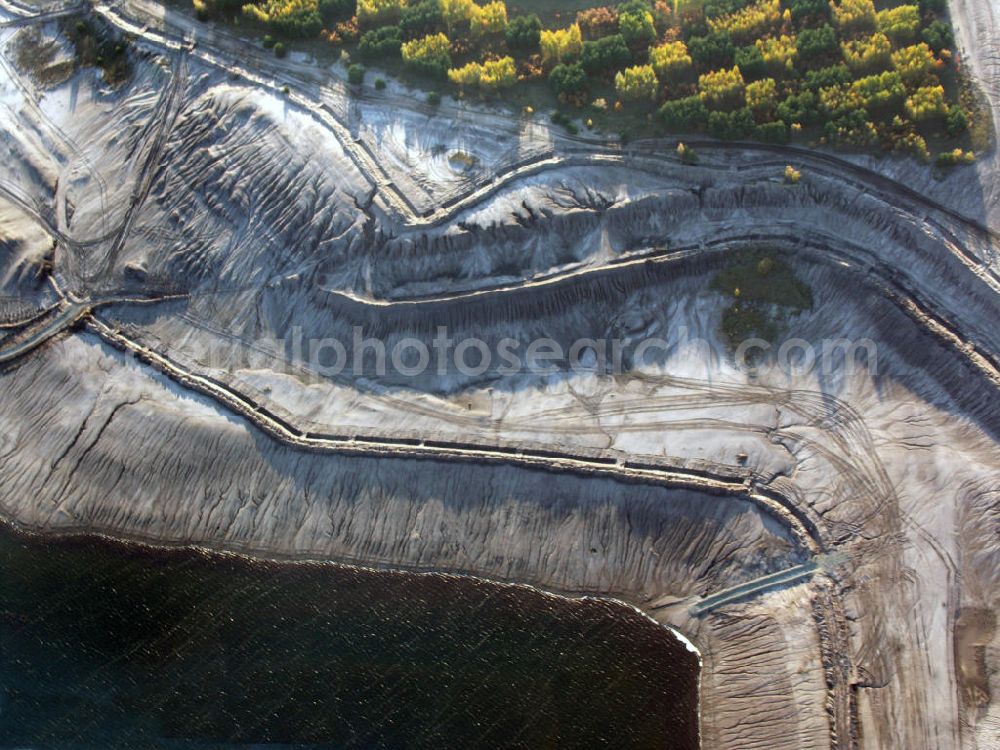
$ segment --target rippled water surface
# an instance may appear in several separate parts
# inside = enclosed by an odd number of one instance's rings
[[[413,748],[696,748],[697,659],[675,636],[620,604],[553,598],[532,590],[455,577],[371,571],[329,565],[258,562],[185,550],[165,551],[86,538],[54,540],[22,535],[0,527],[0,748],[214,748],[218,747]]]

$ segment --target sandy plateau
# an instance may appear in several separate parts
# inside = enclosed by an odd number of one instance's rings
[[[397,86],[352,100],[339,67],[327,69],[294,54],[284,62],[145,0],[99,3],[85,11],[135,37],[128,82],[110,87],[94,69],[73,69],[59,23],[79,7],[31,7],[2,0],[0,114],[4,168],[0,200],[0,513],[21,527],[55,532],[90,531],[166,544],[195,544],[274,557],[304,557],[416,570],[442,570],[531,584],[560,594],[600,594],[628,601],[688,637],[702,653],[701,729],[704,748],[1000,748],[1000,210],[997,154],[941,177],[915,162],[699,141],[699,164],[681,165],[671,141],[619,145],[565,137],[544,121],[448,101],[433,110]],[[408,338],[430,347],[441,325],[453,340],[549,339],[567,348],[580,339],[664,340],[653,355],[614,371],[555,365],[553,373],[429,371],[417,376],[332,370],[326,358],[302,356],[300,346],[327,338],[352,344],[355,327],[391,347]],[[720,318],[732,300],[712,282],[734,263],[763,254],[808,287],[812,304],[782,318],[782,336],[822,350],[824,340],[867,341],[870,358],[834,357],[827,368],[738,367],[720,334]],[[965,58],[997,113],[1000,82],[997,2],[954,0],[952,8]],[[49,61],[29,71],[16,52],[25,43],[49,45]],[[799,566],[811,572],[766,587],[753,582]],[[704,598],[741,585],[740,594],[700,612]],[[781,180],[789,162],[804,175],[797,186]]]

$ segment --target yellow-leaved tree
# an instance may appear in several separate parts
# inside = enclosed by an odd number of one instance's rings
[[[247,4],[242,7],[243,14],[272,27],[280,33],[292,36],[310,37],[318,33],[322,26],[322,20],[319,14],[317,0],[266,0],[258,4]]]
[[[651,100],[656,97],[659,87],[659,83],[652,65],[639,65],[629,67],[617,73],[615,77],[615,86],[617,94],[624,100]]]
[[[780,37],[761,40],[756,40],[755,44],[761,53],[765,64],[771,71],[788,73],[793,72],[797,53],[796,36],[781,35]]]
[[[920,29],[921,19],[919,7],[915,5],[904,5],[884,10],[877,13],[877,26],[879,30],[897,42],[904,42],[912,40],[916,37]]]
[[[918,44],[909,46],[892,53],[891,58],[894,67],[908,84],[918,84],[925,81],[931,73],[944,65],[934,55],[929,46],[924,41]]]
[[[503,0],[495,0],[482,6],[474,5],[470,21],[471,31],[474,36],[502,33],[506,28],[508,20],[506,4]]]
[[[437,77],[444,78],[451,64],[450,51],[450,41],[445,34],[439,32],[406,42],[401,45],[401,55],[404,62],[410,67],[420,72]]]
[[[907,112],[913,120],[920,121],[943,116],[949,111],[945,99],[945,92],[942,85],[918,87],[915,92],[907,98],[905,105]]]
[[[574,24],[564,29],[552,30],[542,30],[540,34],[540,46],[544,63],[551,64],[568,61],[578,56],[582,49],[582,37],[580,28],[578,24]]]
[[[844,60],[854,73],[876,70],[886,67],[890,64],[892,46],[890,40],[885,34],[879,32],[867,37],[846,41],[841,44]]]
[[[835,25],[844,32],[867,31],[875,30],[877,16],[873,0],[831,0],[830,5]]]
[[[715,33],[729,32],[736,41],[747,42],[758,37],[779,25],[782,20],[782,13],[779,0],[760,0],[755,3],[732,13],[719,17],[708,19],[709,28]]]
[[[517,82],[516,67],[513,59],[508,56],[497,60],[487,61],[483,63],[472,62],[460,68],[455,68],[448,71],[448,77],[451,82],[464,87],[477,87],[486,91],[492,91],[511,86]]]
[[[777,88],[776,81],[770,77],[762,80],[752,82],[746,85],[745,92],[745,102],[755,115],[761,118],[768,118],[773,114],[777,103]]]
[[[394,22],[398,19],[403,8],[406,4],[406,0],[357,0],[357,7],[356,14],[360,25],[365,26],[381,25]]]
[[[438,0],[442,16],[449,30],[461,22],[470,20],[473,14],[475,5],[474,0]]]
[[[706,105],[716,107],[737,106],[743,98],[745,85],[741,70],[737,65],[730,69],[723,69],[699,75],[699,96]]]
[[[692,65],[692,60],[685,41],[672,41],[649,48],[649,61],[659,78],[665,80],[679,75],[690,69]]]

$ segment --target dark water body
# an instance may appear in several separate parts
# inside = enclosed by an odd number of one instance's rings
[[[560,599],[527,589],[453,577],[372,571],[327,565],[260,562],[187,550],[159,550],[89,538],[51,539],[23,535],[0,525],[0,748],[358,748],[363,750],[421,748],[630,748],[689,749],[697,747],[697,659],[669,632],[620,604]]]

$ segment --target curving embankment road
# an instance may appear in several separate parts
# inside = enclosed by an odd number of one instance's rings
[[[651,482],[668,487],[685,487],[712,491],[723,495],[748,497],[793,529],[796,536],[811,553],[818,553],[824,549],[824,543],[802,514],[779,493],[758,484],[749,472],[734,474],[724,470],[715,476],[709,472],[696,472],[669,465],[657,466],[654,459],[648,458],[641,462],[615,457],[575,455],[558,451],[519,450],[454,443],[436,440],[395,440],[383,437],[315,435],[304,432],[259,404],[214,379],[194,373],[134,341],[94,317],[87,319],[88,328],[114,347],[131,354],[184,387],[189,388],[209,397],[247,420],[270,436],[292,447],[310,450],[373,456],[420,457],[478,462],[499,462],[554,471],[611,476],[623,481]]]
[[[9,363],[25,355],[62,332],[70,328],[91,312],[91,304],[87,301],[76,302],[64,300],[55,314],[35,325],[31,326],[16,336],[16,340],[0,348],[0,364]]]

